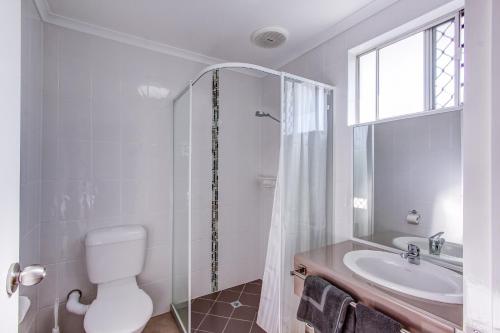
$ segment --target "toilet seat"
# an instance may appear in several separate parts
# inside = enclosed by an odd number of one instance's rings
[[[132,333],[141,332],[148,321],[151,317],[153,310],[153,305],[150,297],[142,290],[138,287],[134,277],[133,281],[121,281],[100,285],[98,287],[98,294],[96,298],[89,307],[84,319],[84,328],[87,333]]]

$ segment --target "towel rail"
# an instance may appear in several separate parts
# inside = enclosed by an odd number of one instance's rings
[[[290,271],[290,275],[293,276],[297,277],[303,280],[307,277],[307,267],[303,265],[299,265],[297,269]],[[354,302],[350,302],[350,306],[356,308],[357,304],[357,303],[353,301]],[[401,329],[400,332],[403,333],[411,333],[411,332],[405,329]]]

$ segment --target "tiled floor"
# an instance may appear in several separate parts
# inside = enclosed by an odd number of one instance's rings
[[[143,333],[180,333],[180,332],[173,317],[172,317],[170,313],[167,313],[162,315],[151,318],[147,325],[143,331]]]
[[[192,332],[203,333],[266,333],[255,322],[260,299],[261,286],[262,280],[257,280],[248,283],[194,299],[191,306],[191,318]],[[234,302],[240,302],[235,304]]]

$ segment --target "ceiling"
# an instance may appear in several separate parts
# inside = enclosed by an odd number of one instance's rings
[[[153,42],[156,47],[162,47],[179,55],[186,54],[205,63],[213,63],[222,61],[249,62],[273,68],[277,68],[344,30],[391,4],[396,0],[223,0],[84,0],[36,0],[38,7],[44,6],[41,11],[42,18],[78,29],[79,25],[85,31],[93,30],[104,32],[110,38],[114,34],[122,40],[128,38],[136,41]],[[280,25],[289,31],[289,40],[277,49],[263,49],[252,44],[250,36],[253,31],[262,27]]]

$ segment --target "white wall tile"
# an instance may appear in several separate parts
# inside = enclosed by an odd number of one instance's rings
[[[21,121],[20,200],[20,263],[22,267],[39,263],[40,259],[39,251],[40,247],[41,194],[42,160],[42,83],[43,63],[42,30],[43,26],[34,4],[30,1],[21,1]],[[18,328],[21,333],[35,332],[35,323],[38,306],[38,286],[24,287],[20,286],[19,295],[28,297],[31,302],[31,307],[23,322]]]
[[[124,214],[129,215],[136,215],[146,211],[147,199],[147,190],[146,186],[145,181],[139,180],[129,180],[122,182],[121,192],[123,203],[122,210]]]
[[[59,295],[58,291],[58,287],[60,284],[60,272],[59,272],[56,264],[46,264],[46,276],[39,285],[38,290],[38,307],[41,308],[53,305],[55,300]]]
[[[152,283],[139,286],[152,298],[153,302],[153,317],[170,311],[170,305],[172,301],[170,292],[171,288],[171,279],[159,281]]]
[[[59,282],[57,287],[59,296],[61,300],[65,299],[70,291],[74,289],[78,289],[81,290],[86,300],[87,299],[95,297],[96,291],[96,286],[91,283],[88,278],[85,260],[82,260],[65,262],[59,263],[57,267],[60,275]]]
[[[92,209],[91,213],[92,219],[99,219],[115,217],[120,215],[120,192],[122,185],[120,181],[114,180],[95,180],[93,184],[93,200]]]
[[[43,69],[45,73],[43,80],[43,127],[41,168],[41,247],[42,264],[49,264],[49,278],[41,285],[38,328],[41,333],[50,327],[50,305],[56,294],[64,299],[68,290],[80,288],[89,302],[95,294],[95,287],[89,283],[85,268],[83,238],[88,230],[109,226],[132,223],[145,225],[149,234],[147,263],[140,281],[149,283],[147,288],[154,293],[155,315],[168,310],[172,285],[168,282],[171,275],[171,241],[172,223],[171,219],[172,109],[172,98],[203,65],[58,27],[44,23],[43,39],[44,45]],[[63,331],[80,332],[82,319],[61,311]],[[150,86],[169,93],[164,96],[154,96],[146,92]]]
[[[161,280],[165,280],[170,278],[171,266],[170,261],[166,255],[170,250],[170,246],[157,246],[148,248],[146,255],[146,260],[144,269],[142,273],[138,277],[138,283],[142,285],[150,283]]]
[[[93,162],[93,175],[95,179],[104,180],[116,180],[120,179],[121,173],[121,159],[120,154],[121,146],[120,142],[106,141],[94,141],[92,146],[93,154],[92,160]]]
[[[90,140],[91,133],[90,110],[90,99],[83,101],[81,101],[76,98],[73,99],[63,95],[59,100],[58,130],[58,134],[61,139],[78,140]],[[62,92],[60,92],[61,96]]]
[[[91,170],[91,145],[90,141],[72,140],[59,140],[58,148],[59,148],[57,165],[58,177],[65,180],[82,180],[89,179]]]
[[[142,179],[146,177],[148,168],[147,163],[147,158],[146,144],[139,142],[123,142],[122,145],[122,150],[121,161],[123,177],[125,179],[132,179],[130,180]]]

